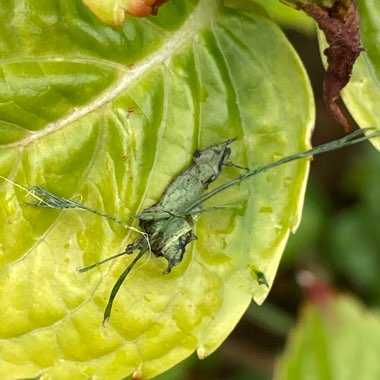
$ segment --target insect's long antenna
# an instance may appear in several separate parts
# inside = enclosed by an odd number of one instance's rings
[[[35,207],[43,207],[63,210],[66,209],[78,209],[86,211],[108,219],[120,225],[126,229],[134,231],[143,236],[150,250],[150,243],[147,234],[139,229],[132,226],[126,223],[112,215],[108,214],[107,213],[93,208],[73,200],[58,196],[39,186],[34,186],[30,189],[24,186],[19,185],[1,176],[0,177],[25,191],[36,199],[38,200],[38,202],[30,203],[26,203],[27,205]],[[122,253],[100,262],[96,263],[92,266],[80,269],[80,273],[93,268],[102,263],[122,255]]]
[[[126,254],[130,254],[131,252],[124,251],[122,252],[117,254],[102,260],[93,264],[79,269],[78,271],[82,273],[92,269],[100,265]]]
[[[148,250],[141,250],[139,253],[122,273],[113,287],[104,313],[103,324],[104,325],[109,318],[111,313],[113,302],[122,284],[129,273],[133,267],[141,258]]]
[[[122,226],[127,229],[129,229],[138,233],[143,234],[140,230],[124,222],[117,218],[102,211],[93,208],[76,201],[59,196],[58,196],[39,186],[34,186],[29,192],[36,198],[40,201],[39,202],[33,203],[26,203],[30,206],[35,206],[57,209],[81,209],[86,211],[106,218]]]
[[[39,201],[40,203],[44,203],[44,200],[34,193],[34,190],[32,189],[27,188],[26,186],[20,185],[5,177],[0,175],[0,178],[18,188],[25,192],[29,195],[33,197]]]
[[[363,129],[360,129],[348,135],[336,140],[317,146],[305,151],[287,156],[275,161],[252,170],[234,179],[219,186],[184,205],[183,215],[191,213],[193,209],[215,195],[248,178],[270,169],[298,159],[320,154],[339,149],[365,141],[380,136],[380,131],[378,130],[367,135],[363,135]],[[364,131],[372,130],[374,128],[366,128]]]

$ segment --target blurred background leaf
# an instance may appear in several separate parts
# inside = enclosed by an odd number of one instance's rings
[[[360,302],[350,297],[340,296],[331,298],[320,304],[307,304],[303,309],[295,330],[291,334],[285,353],[277,365],[276,372],[274,379],[278,380],[333,379],[345,380],[352,379],[378,379],[380,375],[380,364],[376,357],[380,347],[380,314],[376,311],[369,311]]]

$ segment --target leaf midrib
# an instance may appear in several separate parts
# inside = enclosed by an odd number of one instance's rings
[[[55,122],[47,124],[44,128],[34,133],[15,143],[15,145],[25,148],[30,144],[37,140],[57,131],[98,109],[112,101],[135,82],[156,66],[163,63],[179,50],[185,45],[191,42],[196,35],[205,28],[210,26],[217,12],[220,0],[201,0],[198,4],[187,20],[180,29],[173,33],[169,39],[154,53],[145,59],[136,64],[131,68],[125,67],[126,71],[120,78],[118,82],[104,91],[90,103],[82,107],[75,109],[69,114]]]

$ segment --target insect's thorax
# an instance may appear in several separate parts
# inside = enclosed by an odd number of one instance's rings
[[[159,202],[155,205],[149,208],[145,209],[143,213],[147,214],[162,211],[176,215],[182,210],[183,206],[197,198],[208,186],[212,182],[219,176],[223,166],[228,161],[231,151],[228,146],[233,140],[229,140],[202,150],[196,151],[193,156],[193,163],[172,181],[166,189]]]

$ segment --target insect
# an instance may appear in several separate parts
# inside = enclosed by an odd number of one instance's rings
[[[139,220],[140,227],[149,237],[150,249],[157,256],[163,256],[168,262],[168,266],[164,273],[169,273],[173,266],[181,262],[187,244],[196,239],[195,235],[191,232],[196,218],[196,213],[200,211],[200,207],[195,207],[184,214],[184,205],[198,197],[208,186],[213,181],[219,176],[223,166],[227,164],[231,151],[229,147],[233,140],[227,140],[223,142],[209,147],[203,150],[197,150],[193,156],[193,163],[176,177],[167,187],[158,203],[150,207],[145,209],[138,215],[134,217]],[[126,253],[132,253],[135,249],[144,250],[148,250],[147,241],[144,237],[139,237],[135,242],[127,246]]]
[[[229,145],[235,140],[229,139],[225,141],[202,150],[197,150],[193,155],[193,162],[188,167],[175,177],[165,190],[158,203],[145,209],[133,218],[138,219],[142,233],[140,237],[126,247],[125,251],[79,270],[80,272],[84,272],[115,258],[127,254],[131,254],[136,250],[140,250],[138,254],[123,272],[113,287],[105,310],[103,322],[107,320],[110,316],[114,300],[125,278],[139,259],[147,252],[151,252],[158,257],[164,257],[169,264],[163,274],[168,274],[174,266],[182,262],[187,245],[196,238],[192,230],[199,214],[202,210],[199,204],[188,209],[188,204],[195,201],[211,182],[217,179],[224,165],[230,164],[229,159],[231,152]],[[34,195],[40,198],[39,202],[30,205],[57,208],[80,208],[108,218],[131,229],[130,226],[109,215],[74,201],[59,197],[36,185],[32,190]]]
[[[157,257],[162,256],[169,262],[164,274],[169,273],[173,266],[177,265],[182,261],[187,245],[197,237],[192,232],[196,218],[196,213],[200,211],[200,207],[195,207],[184,214],[183,206],[195,199],[219,176],[222,168],[227,162],[231,153],[229,146],[234,140],[230,139],[223,142],[195,152],[193,156],[193,163],[177,176],[173,180],[167,187],[158,203],[142,211],[139,215],[135,216],[142,230],[149,237],[141,236],[126,247],[125,253],[130,254],[137,250],[141,251],[124,271],[113,287],[104,315],[105,322],[110,316],[114,299],[124,280],[134,265],[145,253],[150,251]]]
[[[94,209],[75,201],[58,196],[38,186],[28,190],[39,201],[28,205],[35,206],[41,206],[59,209],[76,208],[85,210],[107,218],[137,232],[141,235],[122,252],[79,270],[80,272],[84,272],[104,263],[126,254],[131,254],[136,250],[140,251],[123,272],[113,287],[104,314],[103,324],[110,316],[114,300],[124,280],[135,264],[145,253],[150,251],[157,257],[164,257],[169,264],[163,274],[169,273],[173,267],[182,261],[187,245],[197,237],[193,234],[193,227],[200,213],[205,210],[201,208],[202,203],[217,194],[253,176],[277,166],[302,158],[338,149],[361,142],[380,135],[380,130],[364,136],[362,131],[358,130],[344,137],[308,150],[290,155],[276,161],[251,170],[219,186],[208,192],[204,192],[210,183],[217,179],[223,167],[232,164],[228,161],[231,153],[230,145],[234,140],[230,139],[202,150],[197,150],[193,156],[193,162],[188,167],[175,177],[165,190],[158,203],[145,209],[133,218],[139,220],[141,231],[121,221],[115,217]],[[263,272],[257,271],[258,284],[269,286]]]

